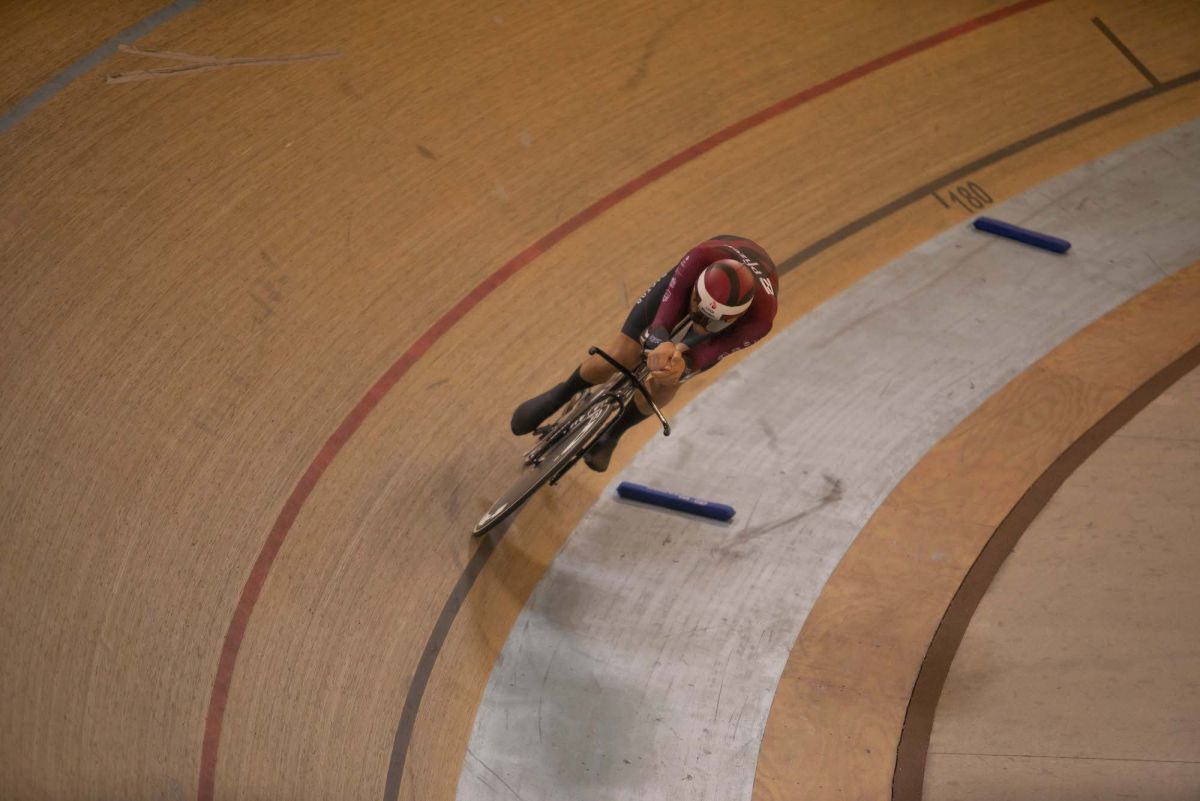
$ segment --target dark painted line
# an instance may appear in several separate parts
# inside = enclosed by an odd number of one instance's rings
[[[856,233],[918,200],[943,185],[1072,129],[1150,98],[1200,79],[1200,70],[1144,91],[1126,97],[1085,113],[1007,146],[940,177],[843,227],[779,264],[780,274],[784,273]],[[396,801],[417,712],[430,676],[417,673],[414,677],[404,708],[404,715],[394,741],[383,801]],[[432,672],[436,656],[449,632],[448,626],[437,636],[432,633],[423,653],[422,665],[428,664],[428,671]],[[439,627],[448,614],[451,623],[462,603],[463,598],[450,597],[439,619]],[[455,590],[456,595],[464,580],[460,578]]]
[[[929,646],[910,698],[898,746],[892,790],[892,801],[921,801],[926,761],[935,711],[951,664],[975,610],[1005,560],[1030,525],[1066,480],[1105,442],[1177,381],[1200,365],[1200,345],[1196,345],[1143,384],[1097,422],[1058,457],[1030,487],[997,528],[969,570],[946,611]]]
[[[783,274],[857,233],[925,197],[938,188],[966,177],[977,171],[1062,134],[1153,97],[1200,80],[1200,70],[1198,70],[1127,96],[1078,115],[983,156],[965,165],[936,178],[881,207],[845,225],[780,263],[779,272]]]
[[[199,5],[204,0],[178,0],[147,17],[108,40],[63,70],[22,100],[0,118],[0,136],[6,132],[36,109],[47,102],[71,83],[116,53],[119,45],[131,43],[184,12]]]
[[[446,602],[424,648],[421,659],[415,670],[405,702],[400,722],[394,739],[385,786],[385,798],[397,799],[402,780],[408,745],[411,740],[423,696],[440,651],[461,608],[496,546],[508,530],[512,517],[485,538],[473,555]]]
[[[380,379],[326,444],[289,499],[246,583],[223,649],[209,709],[201,767],[202,789],[208,775],[208,795],[201,795],[199,801],[210,801],[223,715],[238,649],[250,614],[276,554],[296,517],[294,513],[284,519],[295,500],[296,512],[332,459],[378,402],[419,358],[453,325],[508,278],[570,234],[641,189],[730,140],[801,105],[895,63],[983,27],[1050,2],[1046,0],[1024,0],[960,24],[882,56],[796,94],[731,125],[647,171],[575,215],[488,277],[448,312]],[[425,671],[414,673],[393,745],[385,787],[384,801],[397,801],[416,716],[433,667],[459,609],[479,572],[473,559],[446,602],[420,659]]]
[[[1093,17],[1092,21],[1109,40],[1126,58],[1153,86],[1157,86],[1161,83],[1151,72],[1132,52],[1103,22],[1099,17]]]

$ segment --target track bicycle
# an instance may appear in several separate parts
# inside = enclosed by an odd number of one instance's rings
[[[566,404],[556,420],[535,429],[536,444],[524,457],[523,469],[518,479],[493,505],[477,524],[472,535],[481,536],[512,514],[544,484],[555,485],[585,453],[592,444],[612,426],[638,393],[645,399],[660,422],[665,436],[670,436],[670,425],[654,402],[645,383],[650,372],[643,355],[638,365],[630,370],[599,348],[591,347],[588,355],[599,355],[617,371],[612,377],[579,393]]]

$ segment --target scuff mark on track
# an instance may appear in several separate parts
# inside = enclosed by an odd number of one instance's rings
[[[184,66],[162,67],[107,75],[104,82],[114,84],[159,79],[210,71],[237,66],[267,66],[337,58],[343,54],[339,51],[322,53],[259,57],[239,57],[221,58],[168,51],[149,50],[123,44],[117,49],[124,53],[166,60],[184,62]]]
[[[635,88],[647,77],[650,63],[668,33],[694,8],[690,6],[677,12],[665,21],[659,28],[654,31],[647,41],[634,74],[623,84],[622,88],[627,91]]]

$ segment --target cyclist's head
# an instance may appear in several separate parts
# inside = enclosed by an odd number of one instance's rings
[[[752,272],[742,263],[733,259],[724,259],[709,265],[701,274],[695,285],[692,295],[690,309],[692,323],[708,333],[714,333],[722,330],[734,322],[749,309],[754,297],[756,283]]]

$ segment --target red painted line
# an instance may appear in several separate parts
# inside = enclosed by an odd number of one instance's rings
[[[274,561],[295,520],[322,475],[379,402],[446,332],[509,278],[578,229],[643,188],[728,141],[803,104],[879,70],[962,35],[1047,3],[1052,0],[1025,0],[965,22],[891,52],[780,101],[712,135],[638,176],[565,221],[483,280],[445,313],[378,379],[327,440],[287,499],[247,578],[222,645],[205,724],[197,795],[198,801],[212,801],[224,714],[240,647],[252,613]]]

